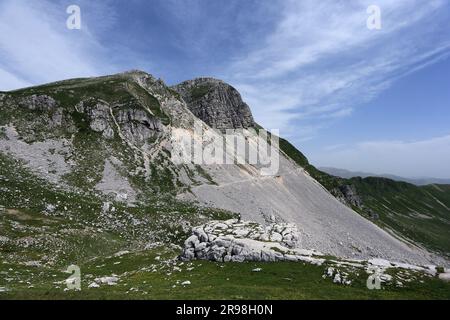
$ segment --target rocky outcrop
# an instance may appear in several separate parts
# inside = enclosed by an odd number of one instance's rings
[[[358,207],[356,208],[361,208],[363,207],[363,203],[361,198],[358,194],[355,187],[352,185],[342,185],[334,189],[332,192],[336,197],[339,200],[343,203],[348,205]]]
[[[265,227],[259,224],[252,222],[243,222],[233,219],[226,221],[214,221],[198,227],[194,228],[191,236],[186,240],[184,249],[180,257],[182,260],[201,259],[224,262],[232,261],[236,262],[251,261],[271,262],[272,261],[306,261],[320,264],[324,261],[320,256],[321,254],[312,250],[303,250],[298,248],[298,234],[297,227],[292,224],[272,224]]]
[[[78,112],[86,115],[88,119],[90,129],[96,132],[102,133],[103,137],[110,139],[114,137],[114,127],[119,126],[122,135],[129,141],[136,144],[141,145],[148,139],[156,135],[161,132],[163,126],[160,119],[152,116],[145,110],[141,108],[130,106],[122,106],[115,108],[111,107],[107,102],[101,100],[90,99],[82,101],[75,107]]]
[[[161,132],[163,126],[160,119],[149,115],[145,110],[141,109],[136,109],[128,108],[130,109],[121,110],[116,114],[117,122],[120,126],[123,134],[128,140],[139,145],[146,141],[146,140],[150,138],[158,135],[158,132]]]
[[[243,222],[236,220],[216,221],[194,228],[192,234],[185,242],[185,246],[179,258],[184,261],[196,259],[200,259],[221,262],[242,262],[247,261],[262,262],[288,261],[308,263],[326,267],[322,279],[331,279],[334,283],[342,285],[351,285],[358,276],[366,273],[373,282],[378,281],[379,284],[402,287],[404,282],[421,281],[425,278],[436,277],[444,281],[449,281],[450,271],[445,268],[438,268],[434,265],[421,266],[375,258],[366,260],[356,259],[346,259],[332,258],[314,250],[299,249],[297,228],[290,224],[275,224],[265,227],[253,222]],[[254,272],[264,272],[264,268],[259,267],[252,270]]]
[[[350,207],[350,208],[355,207],[360,209],[372,220],[379,220],[379,214],[369,207],[365,206],[363,200],[357,191],[355,186],[353,185],[344,184],[331,190],[331,193],[342,203]]]
[[[192,113],[213,128],[220,130],[246,128],[254,127],[255,123],[249,107],[242,99],[239,93],[236,89],[222,81],[211,78],[198,78],[198,79],[186,81],[171,88],[179,93]]]
[[[23,107],[25,107],[31,110],[46,111],[52,110],[57,108],[58,104],[56,100],[51,97],[47,95],[40,95],[34,94],[23,98],[19,101],[19,105]]]
[[[93,131],[101,133],[105,138],[110,139],[114,137],[114,131],[111,125],[110,106],[106,102],[102,101],[96,101],[93,99],[85,101],[82,101],[75,107],[78,112],[82,113],[87,114],[89,121],[89,126]]]

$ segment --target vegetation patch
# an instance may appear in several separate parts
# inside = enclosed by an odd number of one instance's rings
[[[190,93],[191,95],[191,99],[194,101],[198,100],[202,98],[207,94],[209,93],[212,88],[212,86],[208,84],[203,84],[192,88]]]

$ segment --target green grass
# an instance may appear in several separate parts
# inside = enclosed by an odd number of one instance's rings
[[[403,182],[398,182],[383,178],[374,178],[370,177],[365,179],[357,178],[353,178],[348,181],[355,186],[359,194],[361,194],[365,207],[369,208],[380,217],[375,222],[381,226],[390,228],[407,238],[411,239],[420,243],[435,251],[441,252],[443,255],[450,256],[450,209],[450,186],[446,185],[432,185],[419,187]],[[362,215],[367,214],[363,208]]]
[[[126,84],[126,85],[129,92],[143,105],[148,106],[152,113],[161,120],[163,124],[168,125],[170,121],[169,117],[164,113],[158,100],[154,96],[150,94],[135,82],[130,82]]]
[[[7,137],[6,135],[6,131],[4,127],[0,128],[0,139],[6,139]]]
[[[6,243],[0,243],[0,256],[7,261],[19,263],[36,260],[55,265],[63,265],[69,262],[81,262],[111,253],[120,248],[143,248],[146,244],[158,241],[181,244],[188,235],[190,226],[199,225],[208,220],[229,219],[236,216],[226,211],[198,207],[193,204],[181,202],[169,196],[154,198],[146,203],[130,207],[95,193],[83,192],[67,190],[53,185],[29,171],[22,163],[0,153],[0,206],[6,209],[0,213],[0,234],[10,240]],[[114,211],[103,212],[102,208],[107,200]],[[28,238],[32,243],[26,246],[21,242]],[[48,206],[54,207],[51,211]]]
[[[175,251],[162,247],[151,250],[136,252],[117,257],[111,257],[96,259],[80,266],[82,277],[82,291],[63,291],[65,284],[57,284],[68,277],[62,270],[22,267],[4,264],[2,268],[9,271],[0,276],[0,283],[12,274],[21,274],[20,279],[27,279],[22,283],[9,282],[6,286],[10,290],[6,293],[0,293],[0,299],[190,299],[340,299],[450,299],[450,284],[432,277],[425,277],[419,281],[408,283],[402,288],[384,285],[381,290],[368,290],[366,286],[367,275],[363,273],[355,277],[353,283],[349,286],[334,284],[330,278],[321,278],[326,267],[300,263],[281,262],[273,263],[218,263],[205,261],[181,262],[169,259],[177,256]],[[115,286],[102,285],[98,288],[87,288],[96,277],[110,276],[116,274],[120,279]],[[192,285],[182,286],[181,282],[189,280]],[[255,268],[262,268],[261,272],[251,272]],[[161,260],[157,261],[155,256],[160,256]],[[154,265],[156,271],[152,272]],[[175,270],[174,265],[180,270]]]
[[[211,89],[212,88],[211,85],[207,84],[203,84],[203,85],[196,86],[196,87],[192,89],[190,93],[191,95],[191,99],[194,101],[198,100],[204,97]]]

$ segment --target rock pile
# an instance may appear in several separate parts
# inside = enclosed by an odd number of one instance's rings
[[[185,242],[185,246],[180,258],[184,260],[200,259],[224,262],[235,261],[233,262],[254,261],[270,262],[273,261],[304,261],[322,263],[323,259],[312,257],[321,254],[311,250],[307,250],[297,249],[299,236],[296,225],[290,224],[272,224],[266,227],[254,222],[243,222],[233,219],[225,221],[213,221],[193,229],[193,233]]]

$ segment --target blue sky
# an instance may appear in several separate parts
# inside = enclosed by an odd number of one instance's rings
[[[411,177],[431,176],[450,179],[450,0],[356,0],[352,1],[270,0],[160,0],[48,1],[0,0],[0,91],[72,77],[103,75],[131,69],[142,69],[172,84],[200,76],[212,76],[226,80],[238,89],[251,107],[257,121],[268,129],[278,129],[307,155],[315,165],[338,167],[353,170],[394,174]],[[66,7],[73,4],[81,6],[82,30],[66,29]],[[381,8],[382,30],[370,30],[366,27],[367,7],[374,4]]]

